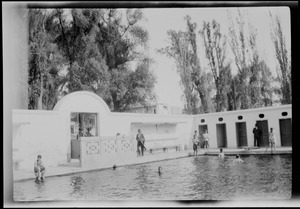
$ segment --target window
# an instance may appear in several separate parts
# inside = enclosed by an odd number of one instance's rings
[[[223,118],[221,117],[217,120],[222,121],[223,121]]]
[[[205,121],[205,119],[201,119],[201,123],[204,123]]]
[[[87,137],[89,137],[98,136],[97,123],[97,113],[71,113],[71,138],[73,139],[77,139],[82,136]]]
[[[241,120],[243,119],[243,116],[238,116],[238,119]]]
[[[282,116],[287,116],[289,114],[286,112],[282,112]]]
[[[264,118],[264,114],[259,114],[259,118]]]

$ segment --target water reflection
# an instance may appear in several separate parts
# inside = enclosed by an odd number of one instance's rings
[[[80,176],[72,176],[70,179],[70,185],[72,189],[71,193],[69,194],[72,196],[81,196],[82,192],[82,186],[85,182],[83,178]]]
[[[285,199],[290,198],[291,192],[291,171],[292,167],[291,156],[243,156],[244,163],[238,164],[233,164],[234,156],[229,156],[222,160],[215,156],[201,156],[177,159],[160,162],[156,162],[140,165],[129,166],[121,169],[90,172],[67,176],[48,178],[46,182],[32,184],[32,181],[19,182],[14,184],[14,196],[16,200],[53,200],[222,200],[245,199]],[[163,173],[159,176],[158,171],[159,166],[163,166]]]
[[[39,180],[35,180],[35,187],[37,190],[37,192],[42,193],[45,189],[45,181],[43,180],[44,181]]]
[[[139,187],[142,191],[144,193],[146,193],[148,191],[149,183],[150,183],[148,179],[149,177],[149,171],[147,167],[148,166],[141,165],[143,166],[139,167],[137,171],[137,175],[136,180]]]

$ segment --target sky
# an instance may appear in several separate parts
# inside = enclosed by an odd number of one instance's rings
[[[237,13],[237,8],[231,8],[227,7],[225,8],[152,8],[142,9],[145,19],[140,24],[148,30],[149,34],[149,55],[155,62],[151,68],[157,76],[157,82],[155,88],[158,102],[184,107],[184,103],[182,99],[182,88],[180,84],[180,79],[177,71],[175,62],[171,59],[164,55],[157,53],[155,50],[168,46],[169,42],[167,36],[167,31],[171,29],[177,31],[181,30],[186,31],[186,24],[183,18],[188,14],[191,18],[192,22],[197,22],[197,33],[202,26],[203,21],[210,21],[214,19],[221,24],[221,33],[228,34],[229,25],[228,12],[229,10],[233,16]],[[274,47],[270,37],[270,18],[268,15],[268,10],[279,15],[281,19],[288,49],[290,49],[290,42],[291,38],[290,31],[290,12],[288,7],[245,7],[239,9],[246,12],[245,20],[250,22],[257,29],[258,49],[261,56],[270,68],[274,76],[276,75],[276,61],[274,53]],[[202,45],[201,47],[202,41],[199,34],[197,34],[200,49],[199,54],[200,61],[205,67],[206,61]],[[229,63],[231,60],[233,73],[236,71],[236,67],[234,63],[234,59],[229,44],[227,48],[228,51]]]

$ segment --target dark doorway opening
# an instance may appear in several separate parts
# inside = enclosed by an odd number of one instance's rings
[[[236,125],[236,129],[237,145],[239,147],[248,146],[247,139],[247,133],[246,126],[246,122],[237,122]]]
[[[268,140],[269,134],[268,122],[267,120],[263,120],[261,121],[257,121],[257,124],[260,131],[260,137],[258,141],[258,146],[261,147],[267,147],[269,144],[269,138]]]
[[[292,128],[291,119],[281,119],[279,120],[280,124],[280,132],[281,142],[281,146],[292,146]]]
[[[227,136],[226,129],[226,125],[225,123],[223,124],[218,124],[216,125],[217,135],[217,144],[219,148],[226,148],[227,146]]]

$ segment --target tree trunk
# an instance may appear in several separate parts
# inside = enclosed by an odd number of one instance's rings
[[[37,109],[42,110],[43,108],[43,102],[42,97],[43,99],[43,75],[41,75],[41,79],[40,92],[40,96],[39,94]]]
[[[235,80],[233,80],[232,83],[232,101],[233,109],[231,110],[237,110],[237,104],[235,103],[237,103],[236,99],[237,101],[237,97],[235,87]]]
[[[117,100],[117,94],[116,93],[111,91],[112,100],[114,109],[112,110],[115,112],[119,112],[120,110],[120,101]]]
[[[198,87],[198,91],[200,98],[204,113],[207,113],[211,111],[209,110],[207,101],[206,96],[203,92],[204,91],[201,91]]]

